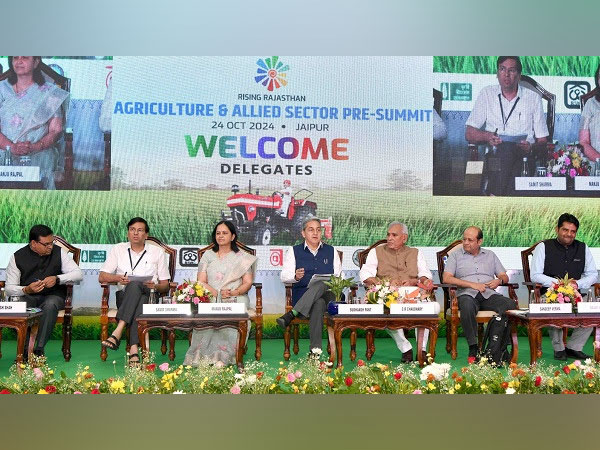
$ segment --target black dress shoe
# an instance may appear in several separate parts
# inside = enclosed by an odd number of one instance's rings
[[[291,310],[285,313],[285,314],[280,317],[276,319],[276,322],[280,327],[284,329],[288,327],[291,322],[295,317]]]
[[[555,360],[566,361],[567,359],[567,354],[565,350],[561,351],[554,351],[554,358]]]
[[[573,350],[569,348],[565,347],[566,355],[566,356],[581,360],[585,360],[586,359],[591,358],[591,356],[584,353],[585,352]]]
[[[33,354],[36,356],[41,357],[45,356],[45,354],[43,349],[34,349]]]
[[[412,349],[408,351],[403,353],[402,355],[401,362],[404,363],[408,363],[413,361],[413,356]]]
[[[428,361],[427,352],[423,350],[421,353],[422,353],[422,357],[423,361],[427,363]]]

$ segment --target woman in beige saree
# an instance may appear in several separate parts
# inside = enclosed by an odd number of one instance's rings
[[[228,221],[221,221],[215,227],[212,234],[214,246],[211,251],[206,251],[199,262],[197,280],[212,292],[212,302],[230,302],[245,303],[247,307],[249,300],[247,293],[252,286],[254,276],[256,257],[240,250],[237,245],[237,233],[233,224]],[[184,360],[184,365],[190,365],[197,366],[201,360],[205,359],[218,366],[234,364],[238,342],[238,331],[230,328],[219,329],[195,330],[192,336],[192,341]]]

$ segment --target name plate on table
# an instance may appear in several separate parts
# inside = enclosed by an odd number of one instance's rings
[[[26,311],[26,302],[0,302],[0,313],[25,313]]]
[[[584,176],[577,176],[574,178],[575,182],[574,187],[575,190],[594,191],[600,191],[600,177]]]
[[[198,314],[208,314],[221,315],[226,314],[237,315],[241,315],[246,313],[246,303],[199,303],[198,306]]]
[[[19,182],[36,182],[40,181],[40,168],[36,166],[0,166],[0,181]]]
[[[529,314],[570,314],[573,312],[571,303],[531,303],[529,305]]]
[[[534,190],[543,191],[559,191],[566,190],[566,177],[515,177],[515,190],[520,191]]]
[[[440,308],[439,304],[436,302],[425,302],[423,303],[415,303],[393,304],[390,305],[390,315],[435,315],[439,314]]]
[[[384,312],[384,306],[381,304],[338,304],[338,315],[382,315]]]
[[[143,304],[143,315],[191,315],[191,304]]]
[[[577,312],[580,313],[595,313],[600,314],[600,302],[579,302],[577,305]]]

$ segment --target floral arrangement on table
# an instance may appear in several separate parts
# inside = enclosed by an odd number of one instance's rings
[[[381,280],[381,282],[370,286],[366,291],[365,298],[365,303],[376,304],[382,304],[389,309],[391,304],[402,303],[416,303],[432,301],[431,294],[431,290],[433,287],[431,280],[426,280],[425,284],[420,282],[417,283],[417,287],[398,286],[392,283],[388,280]]]
[[[345,289],[353,286],[354,284],[353,278],[349,278],[345,279],[340,276],[331,275],[330,280],[324,282],[324,283],[334,295],[335,299],[335,302],[340,302],[342,294]]]
[[[543,299],[544,303],[572,303],[574,306],[582,300],[582,296],[579,292],[575,281],[569,278],[567,273],[564,278],[557,280],[546,292]]]
[[[581,149],[576,145],[568,145],[563,149],[559,149],[552,152],[551,157],[548,163],[547,172],[547,177],[565,177],[574,178],[577,176],[588,176],[591,172],[591,165],[589,159],[585,157]]]
[[[367,362],[360,360],[346,367],[335,368],[328,362],[304,359],[287,363],[281,362],[279,367],[271,367],[263,362],[249,362],[241,374],[232,367],[219,368],[208,361],[201,361],[199,367],[155,363],[152,355],[146,355],[142,364],[136,367],[125,366],[124,372],[117,373],[115,361],[115,375],[105,379],[98,378],[88,366],[78,366],[75,376],[68,376],[47,366],[44,358],[33,357],[29,363],[12,366],[9,376],[0,378],[0,394],[239,394],[505,394],[600,394],[600,364],[590,359],[583,361],[577,360],[567,365],[558,366],[539,363],[535,366],[511,364],[504,369],[498,369],[483,358],[478,362],[454,369],[448,364],[431,363],[420,370],[417,363],[397,365]]]
[[[182,284],[178,285],[173,295],[173,302],[175,303],[192,304],[197,305],[200,303],[210,303],[211,298],[213,297],[209,290],[204,287],[200,282],[196,281],[185,280]]]

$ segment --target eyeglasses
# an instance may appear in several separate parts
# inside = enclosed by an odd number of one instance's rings
[[[49,248],[53,247],[54,243],[53,241],[46,243],[44,243],[40,241],[35,241],[39,244],[48,248]]]

